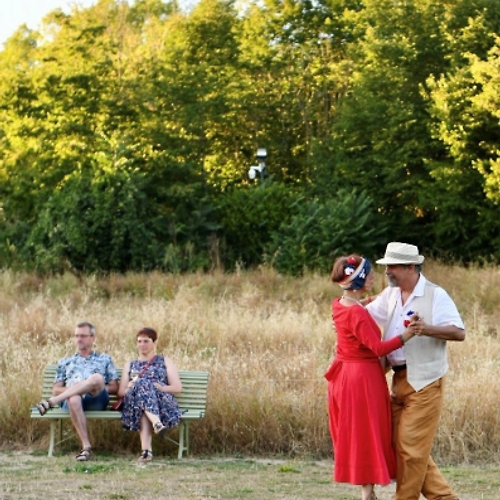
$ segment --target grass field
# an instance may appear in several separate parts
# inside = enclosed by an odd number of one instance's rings
[[[157,273],[79,277],[72,275],[45,277],[9,271],[0,271],[0,422],[0,452],[46,452],[48,422],[30,420],[30,410],[40,399],[41,380],[44,366],[74,352],[73,333],[76,322],[88,319],[97,326],[96,349],[112,354],[117,367],[135,356],[135,334],[142,326],[153,326],[159,333],[158,351],[171,357],[182,370],[209,370],[208,411],[204,420],[194,423],[191,429],[191,449],[194,456],[274,456],[296,458],[332,459],[332,447],[327,424],[325,372],[334,354],[336,341],[331,322],[330,301],[341,292],[326,276],[312,274],[297,278],[282,276],[271,269],[263,268],[251,272],[196,274],[182,276]],[[444,408],[433,452],[439,462],[449,464],[500,464],[500,385],[497,381],[500,365],[500,352],[498,312],[500,308],[500,268],[448,266],[427,261],[423,269],[426,277],[445,287],[456,302],[466,325],[466,342],[449,343],[449,370]],[[140,452],[137,433],[122,432],[119,422],[100,422],[90,427],[93,449],[115,455]],[[155,443],[155,453],[172,457],[175,453],[166,445]],[[383,268],[376,267],[376,292],[384,286]],[[67,445],[75,449],[79,443],[68,433]]]
[[[332,483],[332,461],[294,460],[217,458],[172,460],[159,458],[146,466],[136,466],[135,457],[114,458],[97,455],[96,460],[84,464],[75,462],[72,456],[52,458],[23,454],[2,454],[0,458],[0,499],[5,500],[38,500],[45,497],[54,500],[148,500],[154,499],[203,500],[207,499],[232,500],[359,500],[360,488]],[[498,500],[500,488],[500,467],[484,466],[457,466],[442,469],[447,478],[460,496],[460,500]],[[395,486],[377,487],[378,500],[390,500]]]

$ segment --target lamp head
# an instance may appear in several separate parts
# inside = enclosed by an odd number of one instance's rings
[[[262,161],[266,159],[267,157],[267,149],[265,148],[257,148],[257,153],[256,155],[257,159]]]

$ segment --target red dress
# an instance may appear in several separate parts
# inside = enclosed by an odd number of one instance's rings
[[[336,299],[332,304],[334,324],[337,332],[337,341],[336,356],[325,376],[328,381],[328,399],[329,421],[334,450],[334,481],[357,485],[372,484],[388,485],[396,472],[396,463],[392,441],[391,414],[389,394],[386,379],[379,358],[402,346],[399,336],[387,341],[382,341],[380,329],[365,308],[360,305],[345,307]]]

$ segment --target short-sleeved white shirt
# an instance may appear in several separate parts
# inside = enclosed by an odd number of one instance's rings
[[[434,292],[432,308],[432,324],[436,326],[451,325],[464,329],[464,325],[457,308],[454,302],[445,290],[437,285]],[[384,339],[388,340],[402,333],[405,329],[404,322],[408,317],[408,313],[411,311],[418,313],[418,311],[412,309],[412,305],[413,299],[424,295],[426,278],[421,274],[417,283],[412,293],[404,305],[402,303],[401,294],[399,290],[396,294],[396,300],[394,312],[390,323],[384,335]],[[385,327],[388,318],[392,311],[389,311],[390,303],[390,298],[395,288],[388,286],[383,291],[374,301],[366,306],[372,316],[381,328]],[[390,353],[387,357],[391,365],[400,365],[406,362],[404,351],[404,346]]]

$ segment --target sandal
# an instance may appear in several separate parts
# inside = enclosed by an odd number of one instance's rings
[[[153,429],[155,434],[161,436],[163,436],[167,431],[168,430],[167,427],[162,424],[161,421],[158,421],[158,422],[154,424]]]
[[[49,400],[42,400],[41,402],[36,405],[36,407],[41,416],[44,416],[53,406],[50,402]]]
[[[89,461],[91,460],[92,452],[90,447],[86,448],[83,448],[76,457],[75,457],[77,461]]]
[[[137,463],[146,463],[151,461],[153,457],[153,455],[151,451],[149,450],[143,450],[141,453],[141,454],[137,461],[139,462]]]

